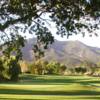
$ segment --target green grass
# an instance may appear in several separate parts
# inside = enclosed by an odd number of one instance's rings
[[[79,76],[56,76],[50,75],[52,76],[46,75],[39,76],[33,75],[23,75],[20,77],[20,81],[16,83],[8,82],[10,83],[1,83],[0,86],[0,100],[100,100],[100,78],[95,77]]]

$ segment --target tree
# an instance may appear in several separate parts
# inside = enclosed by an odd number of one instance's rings
[[[17,81],[18,80],[18,76],[21,72],[21,70],[20,66],[17,61],[16,59],[11,59],[11,61],[9,63],[9,70],[8,74],[10,75],[10,80],[13,81]]]
[[[18,76],[20,72],[20,67],[18,63],[20,62],[18,61],[22,59],[22,54],[21,49],[24,45],[24,40],[21,36],[16,34],[17,35],[13,35],[12,33],[10,40],[10,41],[5,42],[2,46],[1,44],[2,50],[2,54],[3,60],[2,61],[4,69],[5,67],[4,71],[6,76],[10,78],[9,79],[13,81],[18,80]]]
[[[2,60],[0,58],[0,75],[4,69]]]
[[[7,38],[7,34],[5,35],[3,34],[7,33],[7,28],[8,29],[10,29],[10,33],[12,33],[11,30],[16,31],[18,31],[18,29],[24,32],[27,28],[31,34],[35,32],[39,41],[44,43],[45,44],[44,47],[50,43],[52,43],[49,41],[53,41],[53,37],[48,29],[45,24],[46,21],[47,23],[47,20],[41,17],[44,13],[45,14],[49,13],[50,15],[51,20],[55,22],[57,26],[58,31],[57,34],[59,34],[62,36],[67,34],[67,36],[68,36],[74,33],[76,34],[83,28],[87,29],[90,33],[91,32],[97,28],[98,28],[98,25],[100,22],[96,21],[100,18],[100,0],[1,0],[0,3],[0,32],[2,33],[1,37],[3,41],[5,36],[6,36]],[[41,30],[45,30],[45,32],[41,34],[41,32],[37,32],[38,30],[43,31]],[[93,20],[97,23],[91,23],[91,17],[93,22]],[[82,23],[81,19],[85,19],[84,23]],[[19,24],[24,25],[23,27],[19,26]],[[44,35],[46,33],[49,35]],[[49,39],[49,37],[52,38],[52,39]],[[87,20],[87,24],[86,22]]]
[[[49,62],[46,67],[46,73],[49,74],[59,74],[60,70],[60,66],[61,68],[60,63],[56,62]]]
[[[47,74],[62,74],[63,75],[66,69],[66,66],[65,65],[58,62],[49,62],[47,66],[46,65]]]
[[[83,67],[79,66],[81,67],[76,67],[75,70],[76,73],[81,73],[82,74],[86,73],[87,69],[84,67]]]
[[[35,61],[33,61],[35,62],[30,65],[31,69],[30,67],[31,71],[32,72],[30,73],[35,74],[41,75],[45,73],[45,69],[47,64],[49,63],[40,59],[39,59]]]
[[[16,53],[16,57],[17,61],[22,56],[20,50],[23,45],[23,42],[24,38],[17,34],[20,34],[21,31],[27,34],[26,30],[29,30],[29,33],[32,34],[36,33],[35,34],[37,37],[37,43],[34,47],[34,52],[40,54],[38,55],[43,54],[43,48],[46,49],[48,45],[53,43],[54,39],[50,31],[46,25],[48,22],[45,18],[42,17],[43,14],[49,14],[52,22],[53,21],[55,23],[58,30],[57,34],[62,36],[63,37],[65,35],[69,36],[75,33],[76,34],[80,32],[82,28],[83,29],[87,29],[90,33],[91,32],[94,30],[99,28],[98,23],[99,25],[100,21],[98,21],[100,18],[100,0],[0,0],[0,46],[6,55],[6,57],[11,56],[7,54],[12,54],[10,53],[6,53],[6,51],[10,51],[9,52],[13,51],[12,47],[14,47],[16,43],[17,49],[14,50],[19,52]],[[7,48],[3,50],[5,43],[7,47]],[[20,42],[14,40],[17,40],[15,38],[18,40],[20,40]],[[16,34],[19,36],[16,37]],[[15,37],[14,39],[11,37]],[[40,48],[42,45],[42,49]],[[81,20],[84,19],[84,21]],[[95,22],[95,23],[93,22],[94,20]],[[83,34],[84,36],[84,31]],[[92,23],[91,21],[92,19]]]
[[[93,75],[94,74],[97,67],[97,64],[94,63],[90,61],[84,61],[82,65],[85,69],[86,68],[89,75]]]
[[[34,63],[30,64],[30,68],[31,66],[30,70],[32,74],[37,74],[41,75],[48,74],[64,74],[65,69],[66,71],[66,66],[57,62],[50,62],[42,60],[38,59],[40,60],[35,61]]]
[[[64,74],[64,72],[65,72],[67,68],[66,65],[62,64],[60,64],[59,73]]]
[[[0,80],[1,82],[4,77],[3,74],[4,68],[2,59],[0,57]]]

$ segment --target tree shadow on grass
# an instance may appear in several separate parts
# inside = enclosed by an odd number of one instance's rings
[[[95,84],[100,84],[100,81],[96,80],[87,80],[89,81],[85,80],[87,81],[76,81],[76,83],[78,83],[82,85],[87,85],[95,87],[100,87],[100,86],[94,85]]]
[[[0,100],[21,100],[18,98],[19,99],[13,98],[0,98]],[[35,100],[33,99],[20,99],[23,100]],[[42,99],[34,99],[37,100],[44,100]],[[47,99],[46,98],[46,100],[47,100]]]
[[[79,78],[78,76],[78,79],[76,75],[76,78],[71,76],[72,77],[68,76],[69,77],[65,76],[67,77],[63,76],[44,76],[40,75],[42,76],[34,75],[23,75],[18,82],[7,82],[3,84],[9,84],[9,85],[13,84],[17,85],[15,84],[20,85],[43,85],[41,84],[46,85],[66,85],[70,84],[70,85],[75,83],[76,84],[77,83],[83,85],[91,85],[92,82],[92,84],[96,84],[100,83],[100,81],[98,80],[91,80],[91,78]]]
[[[4,83],[4,84],[18,84],[18,85],[41,85],[41,84],[46,84],[46,85],[63,85],[64,84],[64,85],[69,83],[75,83],[75,80],[72,79],[62,79],[62,78],[56,79],[55,77],[54,79],[43,79],[43,78],[36,78],[36,77],[35,78],[27,78],[27,79],[22,79],[22,80],[20,80],[19,82],[6,82],[6,83]],[[3,83],[2,84],[3,84]]]
[[[85,100],[100,100],[100,97],[94,97],[96,96],[92,97],[94,96],[90,97],[91,96],[87,97],[83,96],[84,97],[74,98],[76,99],[72,98],[75,100],[82,100],[80,99]],[[41,98],[40,96],[40,99],[38,98],[39,99],[34,98],[36,99],[21,99],[21,100],[55,100],[53,99],[52,99],[51,95],[49,99],[47,98],[48,99],[45,98]],[[64,99],[69,100],[71,99],[72,100],[71,97],[66,97],[63,99],[62,97],[61,100],[66,100]],[[0,97],[0,100],[12,100],[12,98],[3,98],[1,99]],[[19,97],[18,99],[14,98],[13,100],[19,100]],[[60,100],[60,99],[59,98],[59,100]]]
[[[91,78],[79,78],[78,76],[78,79],[76,75],[76,79],[74,76],[74,78],[71,76],[65,76],[67,77],[63,76],[58,76],[60,75],[56,76],[49,76],[48,78],[48,75],[46,79],[46,76],[39,75],[41,76],[37,75],[32,76],[34,75],[27,75],[29,76],[24,76],[22,79],[22,83],[27,84],[35,84],[33,85],[38,84],[36,85],[40,84],[38,85],[43,84],[51,85],[49,84],[53,85],[51,84],[56,85],[71,84],[76,83],[84,85],[88,85],[92,83],[95,84],[96,84],[100,83],[100,80],[91,80]]]
[[[45,91],[41,90],[23,90],[19,89],[21,90],[15,89],[0,89],[0,94],[14,94],[27,95],[25,94],[30,95],[65,95],[70,96],[70,95],[74,96],[81,95],[100,95],[100,92],[96,91],[88,90],[81,90],[67,91],[68,90],[64,91],[58,91],[60,90],[55,91],[43,90]]]
[[[53,85],[65,85],[77,83],[83,85],[88,85],[92,83],[93,84],[99,84],[100,82],[99,80],[95,80],[87,79],[89,80],[84,79],[80,79],[66,78],[67,79],[63,78],[65,79],[61,78],[57,79],[56,78],[50,79],[36,78],[35,79],[27,81],[26,80],[26,84],[29,83],[27,84],[32,84],[36,85],[34,84],[39,85],[37,84],[41,85],[39,84]]]

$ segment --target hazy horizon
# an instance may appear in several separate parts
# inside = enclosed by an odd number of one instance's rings
[[[89,46],[96,47],[100,48],[100,36],[96,36],[94,35],[91,37],[88,36],[88,34],[87,32],[87,36],[84,37],[83,38],[81,33],[77,35],[73,35],[68,38],[66,37],[68,36],[66,36],[62,38],[61,36],[57,35],[56,36],[54,32],[54,36],[56,40],[61,41],[79,41]],[[27,37],[27,39],[35,37],[36,36],[30,35],[29,34],[25,37]]]

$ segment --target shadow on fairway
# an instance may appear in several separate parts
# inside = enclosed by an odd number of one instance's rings
[[[81,90],[69,91],[65,90],[67,91],[58,91],[60,90],[54,91],[50,91],[44,90],[46,91],[40,90],[23,90],[19,89],[21,90],[15,89],[0,89],[0,94],[18,94],[23,95],[27,94],[28,95],[68,95],[66,96],[71,95],[73,96],[78,95],[100,95],[100,92],[89,90]]]
[[[64,85],[76,83],[83,85],[91,85],[91,83],[94,84],[99,84],[100,82],[99,80],[92,80],[92,79],[88,77],[89,78],[85,78],[83,77],[82,79],[82,76],[77,78],[77,75],[75,79],[75,75],[74,77],[72,76],[61,76],[49,75],[51,76],[47,75],[24,75],[22,76],[21,76],[19,81],[17,82],[7,82],[3,84],[12,84],[25,85],[23,84],[28,85],[39,85],[43,84],[46,85],[44,84],[49,85]]]

